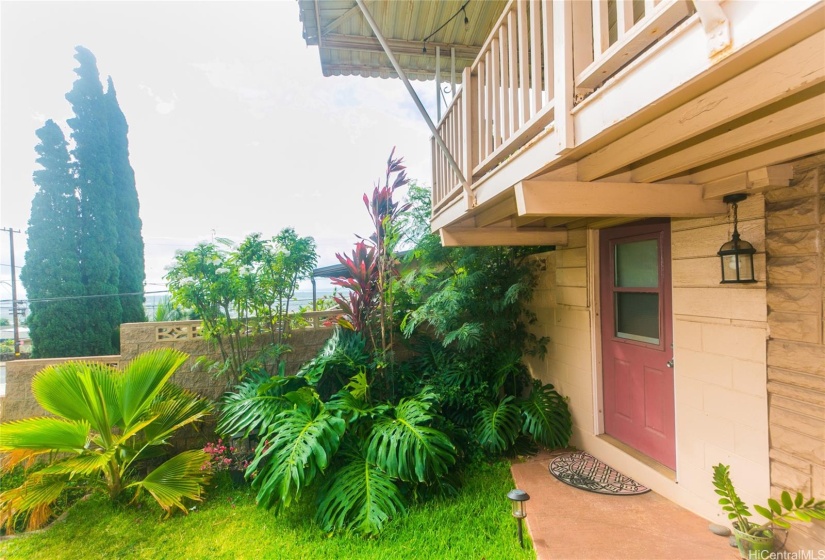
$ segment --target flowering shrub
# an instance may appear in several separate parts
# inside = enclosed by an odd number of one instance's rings
[[[208,442],[202,450],[209,456],[209,460],[202,466],[202,470],[209,469],[213,471],[234,470],[245,471],[248,465],[248,454],[240,452],[236,447],[224,444],[221,438],[216,442]]]

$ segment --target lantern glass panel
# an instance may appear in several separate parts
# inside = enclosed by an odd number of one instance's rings
[[[520,519],[526,517],[526,501],[512,501],[513,511],[513,516]]]

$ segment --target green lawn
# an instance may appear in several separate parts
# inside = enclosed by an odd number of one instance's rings
[[[401,559],[534,559],[534,551],[519,549],[507,492],[514,487],[507,462],[499,462],[492,465],[473,466],[466,473],[464,486],[456,499],[432,501],[412,509],[409,516],[391,523],[380,537],[371,539],[348,535],[330,535],[323,533],[311,522],[312,512],[309,506],[295,507],[279,516],[256,507],[253,492],[247,488],[236,490],[223,482],[187,516],[175,515],[167,520],[160,520],[159,509],[146,501],[138,508],[110,504],[100,495],[73,506],[64,522],[57,523],[47,531],[0,542],[0,560],[23,559],[90,559],[133,558],[186,560],[193,559]]]

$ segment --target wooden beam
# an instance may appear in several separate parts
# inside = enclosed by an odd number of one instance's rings
[[[478,227],[486,227],[509,218],[517,213],[515,199],[511,197],[502,202],[492,205],[488,208],[478,213],[475,217],[475,225]]]
[[[523,217],[515,216],[509,220],[510,225],[517,228],[532,227],[546,227],[544,223],[544,218],[540,217],[531,216]]]
[[[519,216],[636,217],[694,217],[724,214],[728,207],[720,201],[704,199],[702,185],[682,184],[576,182],[522,181],[515,186],[516,202]]]
[[[768,166],[752,170],[746,173],[742,173],[704,185],[704,195],[705,199],[720,198],[726,195],[736,193],[745,193],[749,194],[761,192],[774,188],[788,187],[793,175],[793,166],[789,164],[782,165]]]
[[[544,219],[544,226],[547,228],[552,228],[560,226],[565,225],[574,220],[574,218],[570,217],[549,217]]]
[[[822,46],[825,41],[825,29],[811,36],[760,64],[738,75],[721,85],[626,135],[609,145],[579,161],[579,180],[589,181],[608,175],[631,164],[768,105],[825,80],[825,60],[822,55]]]
[[[596,229],[604,229],[621,225],[637,220],[633,217],[620,217],[618,218],[608,218],[597,220],[591,221],[588,225],[589,228]]]
[[[796,159],[822,151],[825,146],[825,129],[814,132],[798,134],[788,138],[786,142],[760,150],[747,156],[693,173],[690,177],[690,182],[698,184],[705,184],[761,167],[784,163]]]
[[[743,192],[747,189],[748,183],[747,173],[743,172],[703,185],[703,196],[707,199],[719,199],[728,194]]]
[[[323,41],[324,48],[384,53],[383,49],[376,37],[353,36],[337,34],[327,34]],[[391,51],[397,56],[403,54],[427,57],[431,55],[422,53],[423,43],[392,39],[386,39]],[[450,47],[456,49],[456,58],[474,59],[479,51],[478,47],[459,45],[452,45],[444,43],[428,42],[427,46],[435,54],[435,47],[440,47],[449,51]]]
[[[825,123],[825,88],[822,84],[811,90],[820,90],[819,94],[713,137],[704,141],[653,161],[645,165],[633,169],[632,178],[634,182],[653,182],[727,157],[768,143]]]
[[[463,246],[519,246],[542,245],[568,245],[568,234],[566,229],[527,228],[518,229],[512,228],[456,228],[440,228],[442,245],[446,247]]]
[[[753,170],[748,172],[748,178],[751,188],[758,189],[764,189],[776,187],[785,187],[789,186],[793,176],[793,165],[789,164],[781,165],[768,166]]]

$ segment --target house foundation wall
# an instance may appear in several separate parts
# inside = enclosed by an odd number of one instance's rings
[[[784,489],[825,500],[825,337],[822,332],[825,313],[825,279],[823,275],[823,244],[825,233],[825,154],[798,162],[790,187],[766,192],[767,230],[768,325],[770,330],[767,352],[767,388],[769,396],[771,496],[777,499]],[[819,521],[812,524],[795,524],[788,537],[787,550],[825,550],[825,522]]]

